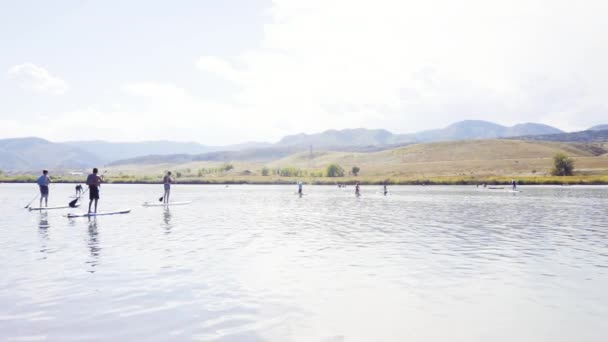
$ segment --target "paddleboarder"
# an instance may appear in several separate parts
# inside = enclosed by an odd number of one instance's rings
[[[383,193],[385,197],[388,193],[386,182],[383,186]]]
[[[89,198],[90,200],[88,208],[88,213],[91,214],[91,206],[93,202],[95,203],[94,210],[95,214],[97,211],[97,206],[99,198],[99,188],[103,180],[103,176],[98,176],[98,169],[94,168],[91,175],[90,173],[87,178],[86,183],[89,188]]]
[[[359,182],[357,182],[355,188],[355,194],[356,196],[360,196],[360,186]]]
[[[298,184],[298,193],[300,196],[303,195],[303,185],[301,181],[299,181]]]
[[[45,203],[45,207],[48,207],[49,183],[50,185],[51,180],[49,176],[48,177],[48,172],[47,170],[43,170],[41,176],[37,179],[37,183],[39,187],[40,193],[40,202],[39,207],[42,207],[42,202],[44,198]]]
[[[166,175],[163,177],[164,191],[163,199],[163,203],[169,203],[169,199],[170,193],[171,184],[174,183],[174,179],[171,176],[172,174],[169,170]]]

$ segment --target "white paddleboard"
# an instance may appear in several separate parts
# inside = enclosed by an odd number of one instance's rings
[[[160,203],[146,202],[142,204],[142,206],[147,207],[169,206],[178,205],[184,205],[192,203],[192,201],[180,201],[182,202],[178,202]]]
[[[127,210],[108,212],[87,213],[79,214],[74,214],[70,213],[66,216],[69,218],[86,217],[104,216],[107,215],[125,214],[130,213],[131,209],[125,209]]]
[[[47,210],[60,209],[73,208],[67,205],[66,206],[62,206],[46,207],[30,207],[28,208],[30,211],[43,210]],[[78,207],[80,205],[75,205],[75,207]]]

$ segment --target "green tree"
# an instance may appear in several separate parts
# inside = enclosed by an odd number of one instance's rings
[[[360,170],[361,169],[357,166],[353,166],[351,171],[354,176],[357,176]]]
[[[327,177],[343,177],[344,175],[344,170],[340,165],[336,164],[329,164],[326,169],[326,173]]]
[[[270,169],[266,167],[263,167],[261,171],[262,176],[268,176],[270,171]]]
[[[227,172],[228,171],[232,170],[234,168],[233,164],[227,163],[225,163],[221,168],[222,170]]]
[[[182,177],[182,173],[180,171],[176,171],[176,178],[181,178]]]
[[[301,177],[303,174],[302,170],[294,167],[286,167],[280,169],[279,175],[283,177]]]
[[[554,166],[552,170],[551,169],[551,174],[555,176],[569,176],[573,175],[574,167],[574,160],[569,157],[563,153],[558,153],[553,157],[554,161]]]

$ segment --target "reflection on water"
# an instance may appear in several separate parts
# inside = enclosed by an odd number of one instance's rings
[[[608,334],[608,196],[607,187],[524,187],[519,194],[479,190],[474,187],[392,186],[386,197],[381,186],[363,186],[357,198],[353,188],[306,186],[304,197],[294,196],[295,186],[175,186],[171,198],[193,201],[192,205],[144,208],[137,205],[158,198],[158,186],[106,184],[100,210],[133,209],[131,214],[90,218],[66,219],[65,212],[31,213],[25,210],[5,210],[0,217],[0,340],[66,340],[157,341],[188,340],[237,341],[603,341]],[[4,208],[17,208],[16,202],[28,203],[22,185],[2,185],[0,204]],[[54,185],[54,196],[73,194],[72,186]]]
[[[45,253],[48,251],[47,242],[49,238],[48,234],[48,230],[50,227],[50,225],[48,221],[48,212],[44,211],[39,212],[38,227],[38,231],[41,238],[41,242],[40,251],[41,253]],[[41,258],[47,258],[47,256],[46,255]]]
[[[85,219],[88,220],[88,243],[87,243],[90,253],[91,259],[85,263],[90,265],[91,268],[87,271],[94,274],[95,268],[99,263],[99,258],[101,249],[99,239],[99,235],[97,223],[97,217],[90,217]]]
[[[169,207],[167,207],[163,209],[163,219],[165,231],[165,234],[170,234],[172,229],[171,220],[172,217],[171,212]]]

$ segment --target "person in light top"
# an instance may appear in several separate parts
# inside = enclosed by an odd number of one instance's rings
[[[51,179],[48,175],[48,171],[43,169],[42,173],[44,173],[37,179],[37,183],[39,187],[40,193],[40,202],[39,207],[42,207],[42,202],[44,198],[45,203],[45,207],[49,207],[48,206],[49,184],[51,183]]]
[[[169,198],[170,194],[171,184],[174,183],[174,179],[171,176],[172,174],[169,170],[166,175],[163,178],[164,192],[163,199],[163,203],[169,203]]]

